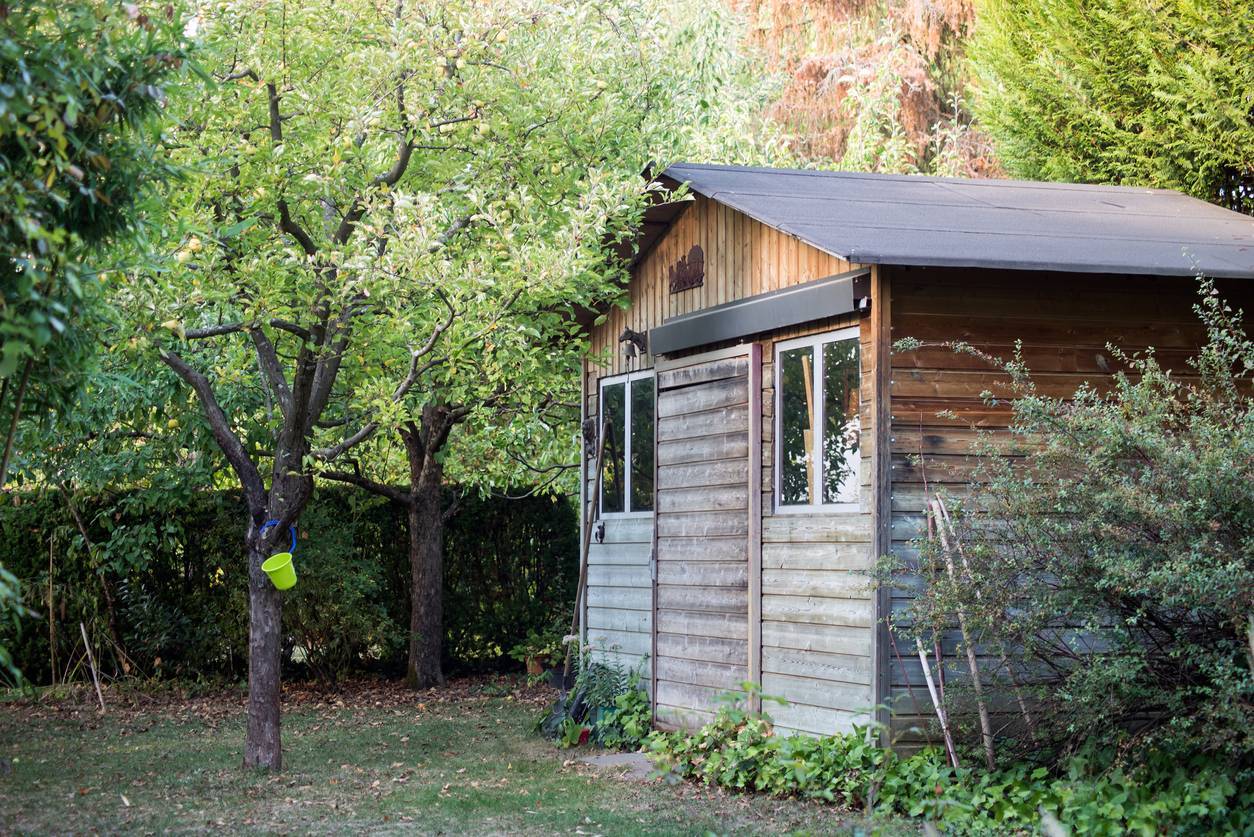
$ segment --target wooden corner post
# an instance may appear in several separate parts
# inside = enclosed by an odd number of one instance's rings
[[[873,508],[872,563],[891,551],[891,403],[892,365],[891,302],[889,277],[884,266],[873,266],[871,326],[874,357],[873,400],[874,449],[872,462]],[[886,746],[891,744],[889,728],[891,717],[887,704],[891,696],[890,665],[890,642],[888,620],[891,606],[890,590],[886,585],[876,584],[873,598],[874,616],[872,636],[872,693],[875,720],[881,724],[880,744]]]

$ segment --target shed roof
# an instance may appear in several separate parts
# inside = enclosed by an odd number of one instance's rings
[[[761,168],[681,163],[668,167],[661,177],[672,184],[687,183],[689,188],[824,251],[855,263],[969,267],[1104,273],[1254,278],[1254,218],[1170,190],[1130,187]]]

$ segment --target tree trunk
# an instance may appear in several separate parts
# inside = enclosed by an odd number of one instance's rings
[[[421,477],[412,487],[408,512],[412,590],[407,684],[414,689],[443,685],[442,662],[443,621],[442,616],[444,527],[442,479],[442,466],[429,459]]]
[[[254,530],[249,536],[249,686],[248,721],[244,759],[245,767],[258,767],[278,771],[282,766],[282,751],[280,733],[281,599],[281,595],[261,569],[262,562],[266,559],[260,538]]]

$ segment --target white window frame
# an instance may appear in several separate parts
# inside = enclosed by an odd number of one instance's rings
[[[824,481],[822,451],[826,396],[823,386],[823,344],[853,339],[860,340],[860,327],[854,326],[824,333],[777,342],[774,347],[774,463],[773,488],[775,513],[798,514],[856,512],[861,510],[861,484],[862,478],[861,443],[859,439],[859,458],[855,478],[859,500],[851,502],[824,503],[817,499],[823,497]],[[815,475],[816,501],[806,504],[786,504],[782,503],[781,482],[783,453],[782,438],[782,366],[780,360],[782,353],[807,346],[814,351],[813,376],[813,390],[816,394],[815,415],[811,455],[814,459]],[[862,373],[862,356],[859,344],[859,385]]]
[[[624,406],[624,512],[605,512],[602,507],[604,485],[599,486],[597,501],[598,519],[648,518],[653,516],[655,509],[647,510],[631,510],[632,482],[631,458],[633,449],[631,428],[632,424],[631,385],[635,381],[655,378],[654,368],[600,378],[598,384],[597,419],[599,433],[604,431],[604,390],[607,385],[626,384]],[[654,430],[656,444],[657,420],[655,405]],[[656,379],[654,385],[654,397],[656,406]],[[656,483],[653,504],[656,509]],[[654,468],[656,481],[656,446]],[[598,447],[600,442],[598,435]]]

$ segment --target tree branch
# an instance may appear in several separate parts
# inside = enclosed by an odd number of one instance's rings
[[[249,330],[262,370],[275,393],[283,414],[286,418],[292,410],[291,393],[275,349],[268,337],[260,327],[254,327]]]
[[[187,330],[183,333],[187,340],[202,339],[229,334],[241,332],[245,329],[244,323],[234,323],[222,324],[196,329]]]
[[[412,501],[410,495],[401,489],[371,480],[358,474],[338,471],[320,471],[317,476],[353,485],[387,498],[406,506],[410,505]]]
[[[188,364],[176,353],[162,349],[159,358],[195,390],[217,443],[238,477],[251,513],[254,518],[265,513],[266,505],[266,495],[264,485],[256,466],[248,457],[235,433],[231,430],[227,417],[219,404],[207,378]]]

